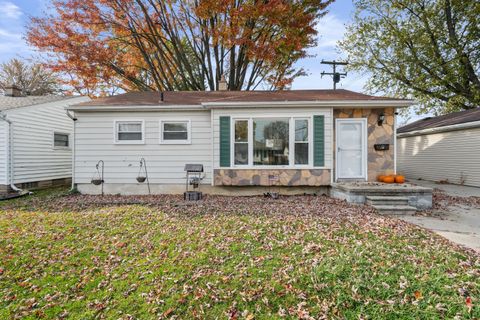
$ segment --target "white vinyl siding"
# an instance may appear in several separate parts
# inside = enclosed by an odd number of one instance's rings
[[[211,184],[211,157],[212,150],[211,141],[210,112],[206,110],[195,111],[134,112],[75,112],[77,116],[75,142],[76,162],[75,183],[82,184],[89,184],[95,170],[95,164],[100,160],[105,161],[105,184],[137,184],[136,178],[139,170],[139,162],[142,157],[146,159],[150,184],[181,185],[185,183],[184,165],[188,163],[194,163],[203,164],[206,176],[202,183]],[[159,144],[161,120],[189,119],[191,127],[191,144]],[[114,138],[112,128],[114,121],[130,120],[128,119],[142,119],[144,123],[144,144],[113,144]]]
[[[8,174],[7,169],[8,161],[7,157],[8,135],[8,123],[2,120],[0,120],[0,184],[5,185],[8,183]]]
[[[67,178],[71,177],[72,163],[72,152],[71,148],[55,148],[54,143],[54,132],[66,133],[71,135],[73,132],[73,122],[66,114],[65,108],[69,104],[80,103],[89,99],[84,97],[79,97],[40,105],[36,105],[9,110],[5,112],[8,119],[12,122],[13,146],[14,183],[22,183]]]
[[[53,143],[55,148],[69,148],[70,146],[70,136],[68,133],[64,133],[54,132],[53,137]]]
[[[219,143],[220,136],[219,129],[219,116],[230,116],[232,120],[232,127],[233,125],[233,120],[238,119],[261,118],[263,117],[278,118],[311,119],[315,115],[323,115],[325,118],[325,166],[321,168],[332,168],[332,115],[331,108],[259,108],[254,109],[250,108],[240,109],[242,108],[230,109],[216,109],[212,110],[213,132],[213,158],[214,168],[220,168]],[[313,163],[311,160],[309,165],[294,166],[292,162],[292,168],[298,167],[305,168],[313,168]],[[262,167],[248,166],[238,166],[238,168],[260,168]],[[309,157],[311,157],[312,152],[310,151]],[[294,151],[292,147],[290,152]],[[311,137],[311,132],[308,133]],[[310,127],[312,122],[310,120]],[[230,147],[233,149],[233,145]]]
[[[475,186],[480,187],[480,128],[462,130],[398,138],[397,151],[397,172],[406,175],[407,178],[420,179],[435,181],[446,181],[457,184],[462,183],[469,186]]]

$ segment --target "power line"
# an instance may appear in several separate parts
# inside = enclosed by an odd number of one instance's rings
[[[328,75],[332,76],[333,80],[333,89],[336,90],[336,84],[340,82],[340,79],[344,78],[348,75],[347,74],[346,72],[337,72],[336,69],[337,65],[341,65],[343,66],[348,65],[348,62],[338,61],[332,60],[334,61],[326,61],[322,59],[321,64],[332,65],[333,67],[333,72],[329,73],[324,71],[320,74],[322,79],[324,75]]]

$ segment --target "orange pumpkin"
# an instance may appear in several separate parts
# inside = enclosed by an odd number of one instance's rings
[[[394,176],[385,176],[383,180],[384,183],[394,183],[395,181],[395,180]]]
[[[401,175],[396,175],[395,178],[395,183],[397,183],[401,184],[405,183],[405,176]]]
[[[377,179],[379,183],[380,182],[383,182],[383,179],[387,176],[383,175],[379,175]]]

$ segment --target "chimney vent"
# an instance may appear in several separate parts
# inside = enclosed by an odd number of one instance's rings
[[[218,89],[220,91],[226,91],[227,89],[227,83],[225,79],[225,76],[223,75],[222,74],[219,82]]]
[[[6,96],[17,97],[21,97],[22,95],[22,90],[17,86],[13,84],[12,85],[5,87],[4,91],[4,95]]]

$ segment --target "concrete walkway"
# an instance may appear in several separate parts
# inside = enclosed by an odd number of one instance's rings
[[[462,205],[449,207],[447,211],[434,211],[432,216],[399,216],[400,219],[420,226],[431,230],[453,242],[460,244],[480,252],[480,208],[474,208]],[[432,182],[424,181],[411,180],[412,183],[422,186],[427,187],[440,189],[450,195],[455,196],[467,197],[474,196],[480,197],[480,188],[470,187],[448,184],[436,184]]]

